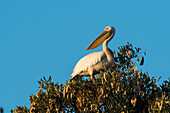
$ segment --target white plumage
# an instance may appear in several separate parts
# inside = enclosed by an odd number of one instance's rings
[[[72,74],[71,75],[71,79],[75,77],[77,75],[81,75],[79,76],[83,75],[86,76],[90,76],[91,73],[88,73],[88,70],[92,68],[94,68],[92,67],[98,64],[103,62],[101,61],[104,60],[105,56],[105,52],[104,51],[101,51],[97,52],[91,53],[84,57],[80,59],[73,70]]]

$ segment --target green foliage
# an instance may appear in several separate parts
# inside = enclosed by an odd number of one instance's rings
[[[134,48],[131,43],[126,45],[120,47],[118,52],[114,51],[115,61],[114,65],[108,70],[106,70],[95,76],[95,81],[91,81],[90,79],[76,78],[70,82],[66,81],[66,85],[60,84],[57,82],[55,85],[50,76],[48,80],[44,78],[38,81],[40,88],[36,95],[31,94],[30,99],[31,107],[28,109],[27,107],[17,106],[17,109],[10,111],[18,113],[20,112],[25,113],[29,112],[38,113],[69,112],[121,112],[123,113],[128,112],[132,113],[149,112],[163,112],[168,113],[170,110],[170,77],[166,82],[165,80],[159,88],[156,83],[158,80],[149,77],[148,73],[144,73],[140,70],[136,69],[139,62],[142,66],[144,62],[144,57],[140,58],[138,56],[146,52],[141,52],[141,48]]]

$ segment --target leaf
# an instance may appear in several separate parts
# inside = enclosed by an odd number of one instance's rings
[[[113,89],[113,82],[111,82],[111,86]]]
[[[145,57],[146,56],[146,52],[144,52]]]
[[[68,85],[68,81],[66,79],[66,85]]]
[[[133,106],[134,108],[136,105],[136,100],[138,99],[134,98],[136,99],[131,99],[131,103]]]
[[[144,57],[142,57],[142,59],[140,63],[140,65],[143,65],[144,63]]]
[[[104,77],[105,81],[107,81],[106,77],[106,73],[104,73]]]
[[[161,76],[160,76],[157,81],[159,81],[161,78]]]
[[[134,70],[134,74],[137,70],[137,66],[135,66]]]
[[[44,77],[43,78],[46,82],[46,78]]]
[[[136,63],[131,64],[131,66],[133,66],[138,62],[134,62]]]
[[[129,59],[129,55],[127,51],[126,50],[126,54]]]
[[[41,82],[39,81],[37,81],[39,84],[40,86]]]

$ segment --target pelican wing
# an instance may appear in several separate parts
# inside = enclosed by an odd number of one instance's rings
[[[86,56],[80,59],[76,65],[72,73],[71,78],[71,79],[74,78],[74,77],[82,72],[86,71],[91,67],[98,64],[101,60],[102,61],[103,58],[105,58],[105,52],[103,51],[98,51],[100,52],[96,52],[89,54]]]

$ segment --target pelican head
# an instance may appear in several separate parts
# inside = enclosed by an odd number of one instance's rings
[[[115,33],[115,28],[112,26],[107,26],[101,34],[94,40],[86,50],[91,50],[97,47],[103,43],[104,41],[108,39],[110,41],[113,37]]]
[[[112,26],[108,26],[103,30],[108,32],[109,31],[113,33],[115,33],[115,28]]]

